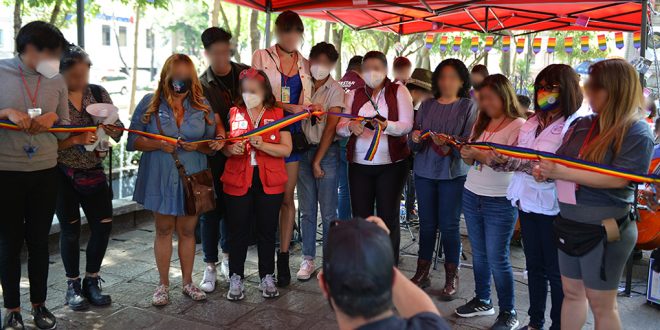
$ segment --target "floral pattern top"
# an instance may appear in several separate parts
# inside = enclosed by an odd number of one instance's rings
[[[101,165],[103,158],[97,156],[96,151],[88,151],[81,145],[74,145],[72,147],[58,151],[58,163],[70,168],[79,169],[88,169],[95,168]],[[74,106],[70,100],[68,101],[70,121],[70,125],[85,126],[93,126],[95,124],[91,116],[86,110],[88,105],[96,103],[112,103],[109,93],[102,87],[100,87],[101,102],[96,101],[90,87],[88,86],[83,93],[82,104],[80,111]],[[118,119],[115,125],[121,127],[125,127]],[[114,140],[118,142],[121,136]]]

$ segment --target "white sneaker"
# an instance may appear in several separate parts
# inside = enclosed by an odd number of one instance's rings
[[[200,289],[205,292],[210,293],[214,291],[215,289],[217,278],[217,271],[215,267],[213,266],[207,266],[205,269],[204,273],[203,278],[200,284]]]
[[[303,259],[299,270],[297,273],[297,279],[301,281],[304,281],[309,280],[315,271],[315,264],[313,259]]]
[[[273,276],[269,274],[264,277],[261,281],[261,282],[258,289],[262,291],[262,296],[266,298],[273,298],[279,296],[279,292],[276,287],[275,284]]]
[[[221,262],[220,267],[220,273],[228,282],[230,278],[229,275],[228,256],[225,256]]]
[[[234,274],[230,278],[230,285],[229,289],[227,293],[227,300],[234,301],[241,300],[245,298],[244,293],[244,287],[242,279],[239,275]]]

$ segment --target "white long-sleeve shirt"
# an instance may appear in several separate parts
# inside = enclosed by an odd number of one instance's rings
[[[366,128],[362,134],[357,138],[355,149],[355,153],[353,159],[355,163],[367,165],[380,165],[392,163],[389,151],[388,136],[402,136],[407,134],[412,130],[414,114],[412,98],[407,88],[399,86],[397,90],[398,121],[387,120],[387,126],[384,131],[376,153],[372,161],[364,160],[365,156],[368,150],[374,135],[374,130]],[[370,101],[366,102],[360,109],[358,113],[359,116],[372,117],[379,114],[387,119],[389,113],[383,89],[376,97],[373,101],[377,104],[378,110],[377,113]],[[350,120],[342,118],[337,126],[337,134],[343,137],[348,137],[352,134],[349,129]],[[365,89],[357,89],[347,93],[345,100],[346,107],[343,112],[350,114],[355,93],[364,93]]]

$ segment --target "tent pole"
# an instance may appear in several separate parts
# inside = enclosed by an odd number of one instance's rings
[[[485,29],[485,32],[488,33],[489,29],[489,7],[485,7],[485,21],[484,25]],[[487,51],[486,54],[484,56],[484,65],[487,66],[488,66],[488,57],[489,53]]]
[[[265,9],[266,14],[265,31],[265,47],[263,48],[267,48],[270,47],[271,41],[271,18],[272,4],[271,0],[266,0]]]
[[[76,0],[76,12],[77,18],[76,16],[77,28],[77,41],[79,47],[85,48],[84,43],[85,45],[84,38],[84,14],[85,0]]]
[[[648,0],[641,0],[642,8],[641,29],[640,33],[641,37],[640,56],[641,58],[645,58],[647,45],[648,41]],[[645,76],[640,74],[640,81],[643,88],[645,85]]]

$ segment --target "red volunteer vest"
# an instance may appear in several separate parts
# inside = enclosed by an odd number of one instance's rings
[[[389,152],[392,163],[405,159],[410,155],[410,150],[407,141],[407,135],[396,137],[387,135]],[[386,79],[384,95],[388,110],[388,120],[393,121],[398,121],[399,115],[397,101],[397,92],[399,85]],[[369,101],[368,95],[372,95],[374,90],[365,85],[364,89],[357,89],[355,92],[351,110],[351,114],[357,116],[361,107]],[[353,161],[357,136],[351,134],[347,146],[347,160],[352,163]]]
[[[228,194],[234,196],[242,196],[246,194],[252,183],[254,169],[250,162],[250,154],[252,150],[251,146],[247,143],[245,154],[232,156],[227,159],[224,171],[220,179],[223,184],[223,191]],[[276,194],[283,193],[285,189],[285,185],[288,180],[283,158],[274,157],[257,150],[256,155],[257,164],[259,171],[259,175],[265,194]],[[235,137],[254,129],[253,125],[245,108],[234,107],[230,109],[229,118],[229,137]],[[279,108],[274,108],[266,110],[259,124],[260,127],[276,120],[283,118],[283,110]],[[275,143],[280,143],[280,132],[279,131],[268,132],[261,135],[264,142]]]

